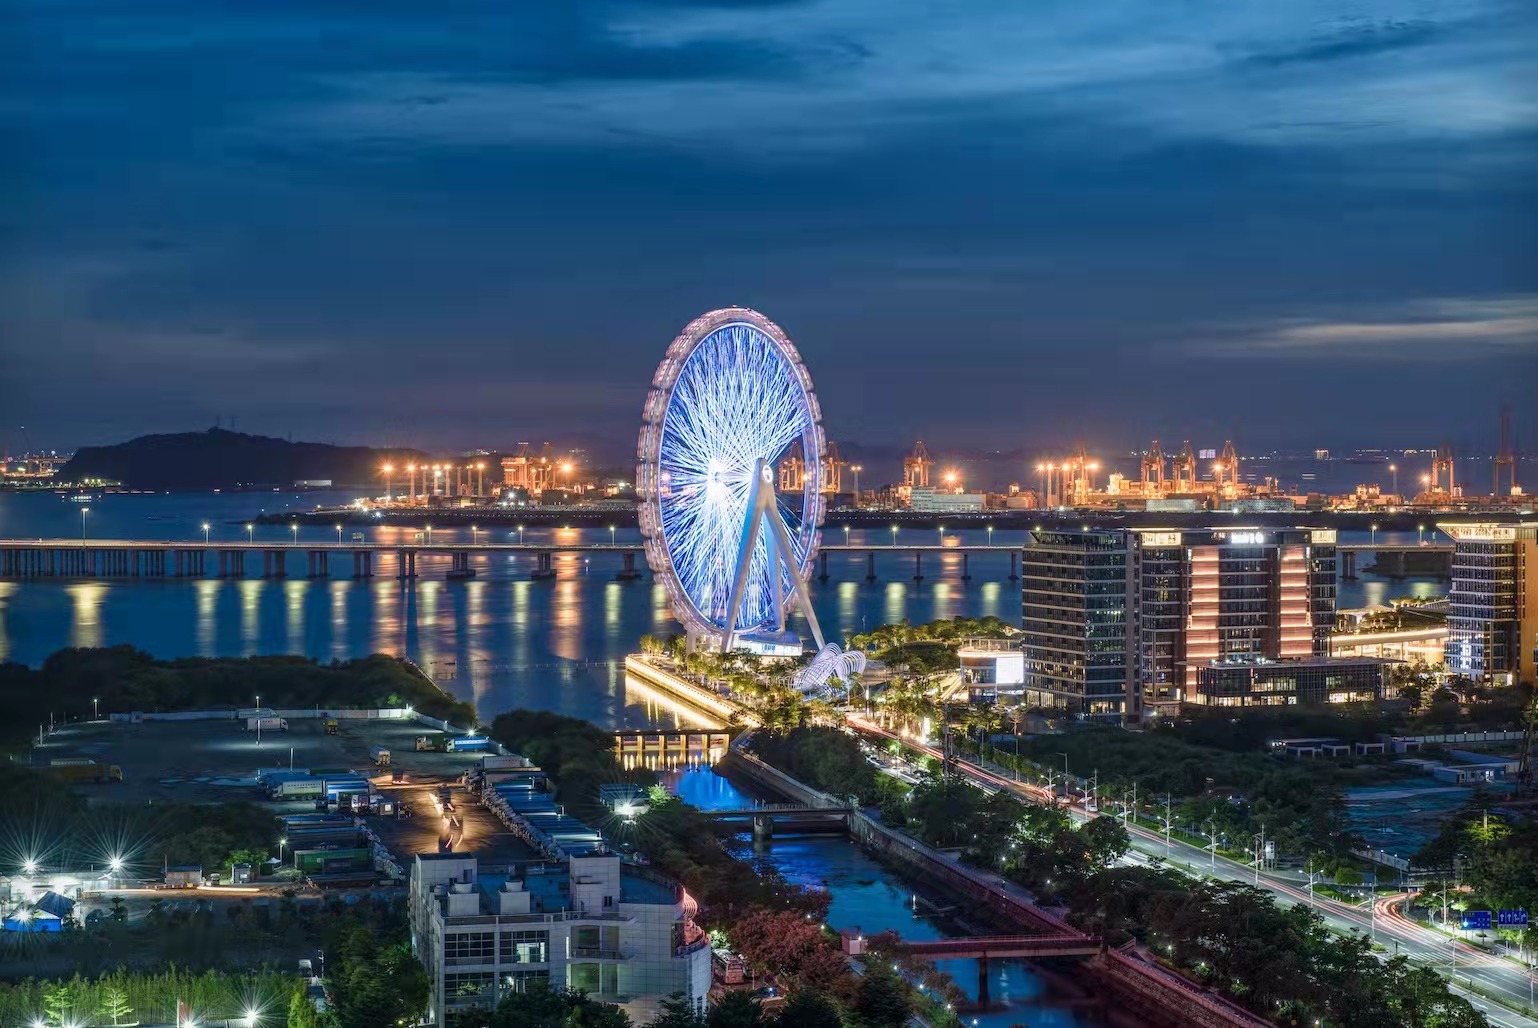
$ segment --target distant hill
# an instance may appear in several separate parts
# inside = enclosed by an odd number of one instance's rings
[[[202,432],[142,436],[117,445],[81,448],[59,474],[60,481],[108,480],[143,489],[199,489],[274,486],[288,487],[301,480],[329,480],[338,485],[379,484],[382,464],[426,460],[429,455],[416,451],[333,446],[212,429]],[[396,475],[404,483],[404,472]]]

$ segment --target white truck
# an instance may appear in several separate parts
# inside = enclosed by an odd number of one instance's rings
[[[371,748],[371,758],[376,766],[383,767],[388,767],[391,763],[391,754],[388,748],[380,746],[375,746]]]
[[[246,731],[253,731],[261,730],[266,731],[287,731],[289,726],[285,718],[273,716],[260,716],[258,717],[247,717],[246,722]]]

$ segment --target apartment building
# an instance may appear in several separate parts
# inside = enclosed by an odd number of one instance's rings
[[[584,990],[596,999],[621,1005],[638,1024],[653,1018],[668,995],[681,992],[703,1012],[711,980],[709,938],[693,923],[694,903],[678,884],[597,849],[556,863],[541,861],[496,868],[482,867],[476,855],[418,854],[410,874],[410,921],[414,952],[427,969],[431,987],[429,1024],[444,1026],[452,1014],[470,1007],[493,1008],[508,993],[526,990],[531,982]]]

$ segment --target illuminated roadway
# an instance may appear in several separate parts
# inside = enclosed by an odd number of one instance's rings
[[[1332,929],[1370,934],[1381,944],[1392,948],[1389,955],[1403,954],[1417,963],[1433,967],[1445,977],[1450,967],[1450,937],[1422,926],[1399,913],[1398,907],[1406,896],[1378,897],[1373,910],[1316,895],[1311,902],[1307,886],[1275,873],[1262,871],[1258,877],[1258,886],[1272,892],[1282,904],[1310,904]],[[1209,879],[1257,884],[1254,866],[1237,863],[1171,836],[1167,851],[1164,833],[1122,819],[1134,846],[1124,859],[1125,863],[1148,866],[1155,858]],[[1481,990],[1498,995],[1515,1006],[1529,1005],[1530,975],[1521,966],[1459,941],[1456,953],[1458,981],[1472,980]],[[1033,803],[1046,803],[1052,800],[1046,789],[1015,780],[995,765],[981,765],[958,755],[956,764],[972,782],[987,789],[1007,791]],[[1518,1013],[1455,984],[1454,988],[1493,1024],[1515,1028],[1538,1028],[1538,1020]],[[857,715],[848,715],[847,721],[858,730],[890,739],[940,760],[940,750],[916,743]],[[1081,805],[1070,805],[1069,815],[1079,822],[1091,818]]]

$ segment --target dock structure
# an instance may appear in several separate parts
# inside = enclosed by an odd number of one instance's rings
[[[499,557],[526,557],[529,578],[545,581],[557,577],[557,558],[563,555],[613,556],[619,566],[613,577],[621,582],[642,578],[642,543],[394,542],[360,542],[242,541],[193,542],[123,539],[0,539],[0,580],[47,578],[245,578],[250,569],[259,568],[262,578],[283,579],[298,569],[301,555],[305,575],[312,579],[330,578],[350,566],[352,578],[371,579],[388,563],[399,580],[415,579],[427,569],[418,559],[435,562],[446,579],[472,579]],[[820,547],[813,573],[823,581],[829,577],[829,554],[864,554],[867,582],[876,582],[877,555],[913,558],[913,582],[923,582],[923,557],[960,554],[963,581],[970,579],[971,554],[1009,555],[1011,580],[1018,579],[1019,547],[1007,545],[952,545],[932,544],[831,544]]]
[[[643,730],[614,732],[615,756],[625,768],[642,767],[654,769],[713,764],[722,757],[731,743],[732,733],[727,731],[692,729],[675,730]]]

